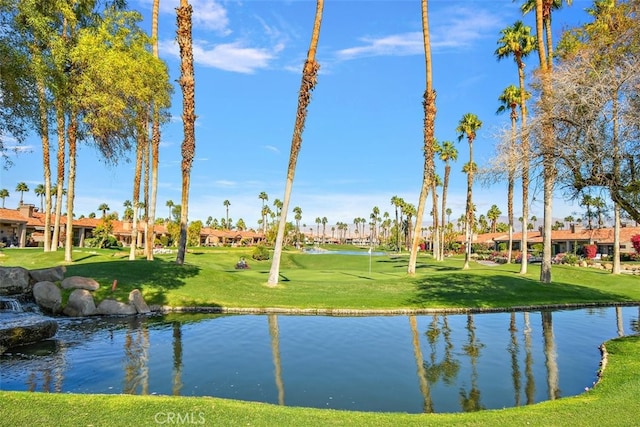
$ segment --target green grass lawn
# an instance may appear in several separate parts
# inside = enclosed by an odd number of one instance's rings
[[[462,271],[463,259],[451,258],[443,262],[436,262],[426,255],[419,257],[415,277],[406,274],[408,254],[370,257],[366,255],[313,255],[296,252],[285,252],[282,257],[280,282],[274,289],[266,286],[271,261],[255,261],[250,258],[251,250],[235,248],[205,248],[190,250],[182,267],[175,264],[175,254],[156,256],[152,262],[141,259],[128,261],[128,251],[104,251],[78,250],[74,252],[74,262],[67,265],[67,276],[77,275],[95,278],[102,286],[96,293],[96,301],[112,297],[126,302],[131,289],[140,289],[148,303],[174,306],[197,306],[255,308],[313,308],[365,310],[439,308],[502,308],[559,304],[628,302],[640,300],[640,276],[613,275],[601,270],[559,265],[553,267],[553,284],[543,284],[538,281],[540,265],[530,265],[528,275],[518,275],[519,265],[487,266],[471,262],[471,269]],[[64,264],[62,251],[47,254],[37,250],[4,249],[0,266],[21,266],[32,269]],[[241,255],[249,260],[250,270],[235,270],[234,266]],[[117,292],[111,293],[111,284],[117,279]]]
[[[175,265],[175,255],[159,255],[151,262],[141,259],[128,261],[128,251],[77,249],[72,263],[63,263],[63,252],[45,253],[37,249],[3,249],[0,258],[0,266],[20,266],[30,269],[66,265],[67,276],[80,275],[96,279],[102,285],[95,295],[97,302],[107,297],[127,301],[130,290],[139,288],[149,304],[243,308],[372,310],[498,308],[548,305],[603,304],[640,301],[640,276],[612,275],[600,270],[567,266],[553,266],[553,284],[539,284],[539,265],[530,265],[528,275],[519,275],[519,265],[487,266],[473,262],[469,270],[462,270],[463,260],[457,257],[438,263],[424,254],[419,257],[415,277],[406,275],[408,254],[378,256],[358,255],[313,255],[291,251],[282,255],[280,284],[274,288],[266,286],[271,261],[252,261],[250,248],[194,248],[187,253],[185,266]],[[273,405],[208,398],[114,395],[79,395],[18,392],[0,392],[0,425],[44,425],[59,426],[92,425],[158,425],[157,413],[191,414],[191,421],[206,425],[544,425],[630,425],[640,417],[640,362],[636,356],[640,350],[640,340],[637,336],[609,341],[610,360],[603,381],[594,389],[582,395],[524,407],[475,413],[417,415],[364,413],[283,407]],[[234,265],[241,256],[247,257],[251,270],[235,270]],[[116,292],[110,292],[115,279],[117,283]]]

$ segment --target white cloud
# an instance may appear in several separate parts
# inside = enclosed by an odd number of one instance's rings
[[[406,33],[387,36],[380,38],[362,38],[363,45],[355,47],[340,50],[336,53],[339,59],[346,60],[362,57],[381,56],[398,56],[419,54],[423,52],[422,33],[417,32]]]
[[[193,10],[192,21],[195,28],[199,28],[213,30],[226,35],[232,32],[228,27],[229,21],[227,13],[227,9],[218,2],[214,0],[189,0]],[[179,0],[162,0],[159,5],[161,13],[176,16],[176,7],[179,7]],[[141,3],[146,3],[148,8],[152,6],[153,0],[141,0]]]
[[[195,63],[204,67],[215,68],[227,71],[251,74],[257,70],[267,68],[271,60],[275,58],[275,54],[283,47],[277,44],[272,50],[261,48],[245,47],[243,43],[238,41],[230,43],[217,44],[212,46],[208,42],[200,40],[193,41],[193,51]],[[162,52],[174,57],[179,58],[179,48],[177,44],[174,40],[160,41],[159,45]]]
[[[497,29],[502,25],[498,17],[486,11],[476,9],[458,8],[450,8],[433,16],[430,20],[430,40],[432,49],[437,50],[446,48],[451,49],[468,48],[480,39],[489,36],[495,37]],[[421,31],[417,31],[376,37],[363,37],[359,39],[361,45],[337,51],[336,55],[339,60],[349,60],[362,57],[420,55],[424,54],[423,41],[423,35]]]

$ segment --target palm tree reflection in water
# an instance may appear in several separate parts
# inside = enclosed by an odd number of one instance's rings
[[[275,371],[275,380],[278,392],[278,401],[279,405],[284,405],[284,385],[282,377],[282,371],[280,354],[279,343],[279,331],[277,315],[269,314],[268,317],[269,330],[271,341],[272,354]]]
[[[149,336],[148,326],[146,322],[142,323],[138,318],[132,320],[126,333],[125,338],[125,364],[124,369],[125,373],[123,391],[124,394],[133,394],[148,395],[148,390],[149,375],[148,368]]]

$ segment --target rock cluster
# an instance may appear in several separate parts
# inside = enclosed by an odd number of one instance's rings
[[[77,276],[65,277],[66,267],[58,267],[35,270],[30,270],[20,267],[0,267],[0,297],[8,296],[22,302],[35,302],[42,312],[53,315],[64,315],[74,317],[80,317],[96,315],[126,315],[145,314],[151,311],[144,300],[140,291],[136,289],[130,292],[127,304],[113,299],[104,299],[96,306],[93,293],[101,286],[95,279]],[[0,354],[8,348],[31,343],[52,337],[57,332],[57,322],[52,318],[33,313],[6,311],[0,314]],[[63,305],[62,290],[71,290],[68,300]]]
[[[65,277],[66,267],[61,266],[36,270],[30,270],[20,267],[0,267],[0,296],[26,295],[26,299],[33,299],[38,306],[46,313],[56,315],[62,314],[73,317],[80,317],[96,315],[128,315],[149,313],[150,309],[144,300],[140,291],[136,289],[130,292],[127,304],[113,299],[106,299],[96,305],[93,292],[99,289],[100,284],[93,279],[79,276]],[[62,305],[62,290],[72,290],[66,305]]]

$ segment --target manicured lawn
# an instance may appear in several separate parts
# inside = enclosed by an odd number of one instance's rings
[[[95,278],[102,285],[95,299],[116,298],[126,302],[130,289],[140,289],[148,303],[175,306],[213,306],[239,308],[310,308],[359,310],[441,308],[496,308],[564,304],[629,302],[640,301],[640,276],[612,275],[600,270],[566,266],[553,266],[553,284],[538,283],[539,265],[529,265],[529,274],[521,276],[517,265],[486,266],[475,262],[470,270],[462,271],[462,259],[454,258],[438,263],[423,255],[419,259],[417,273],[413,278],[406,274],[408,254],[373,257],[366,255],[312,255],[295,252],[285,253],[282,260],[280,284],[275,288],[265,286],[271,262],[251,260],[251,250],[231,248],[196,248],[187,253],[186,266],[176,266],[175,255],[158,255],[152,263],[142,259],[128,261],[128,251],[94,251],[83,249],[74,252],[74,263],[66,264],[67,276],[78,275]],[[459,414],[428,414],[420,415],[365,413],[298,408],[210,398],[155,396],[50,394],[23,392],[0,392],[0,425],[85,426],[137,426],[167,424],[171,413],[176,424],[229,425],[299,426],[316,425],[396,426],[401,425],[612,425],[631,426],[640,416],[640,344],[640,337],[628,337],[608,342],[609,360],[602,382],[594,389],[581,395],[524,407]],[[31,269],[63,265],[63,252],[44,253],[40,250],[4,249],[0,258],[0,266],[21,266]],[[233,266],[242,255],[249,260],[250,270],[236,271]],[[115,293],[110,290],[115,279],[118,284]]]
[[[74,262],[67,266],[67,276],[78,275],[94,278],[102,285],[95,299],[115,298],[125,302],[131,289],[140,289],[148,303],[175,306],[196,306],[352,309],[361,310],[427,308],[498,308],[558,304],[640,301],[640,276],[612,275],[600,270],[567,266],[553,266],[553,284],[539,284],[539,265],[530,265],[528,275],[519,275],[519,265],[487,266],[472,262],[470,270],[462,270],[463,261],[459,257],[436,263],[426,255],[419,258],[416,277],[409,277],[406,273],[408,254],[370,257],[366,255],[312,255],[295,252],[285,253],[282,258],[280,284],[273,289],[266,286],[271,261],[252,261],[250,250],[232,248],[210,249],[193,249],[187,254],[185,266],[176,266],[175,255],[160,255],[152,262],[141,259],[128,261],[128,252],[77,250],[74,254]],[[32,269],[64,264],[62,251],[46,254],[38,250],[13,250],[3,250],[5,256],[0,258],[0,266],[17,265]],[[234,266],[241,255],[248,258],[251,270],[235,270]],[[112,294],[111,285],[117,279],[117,290]]]

